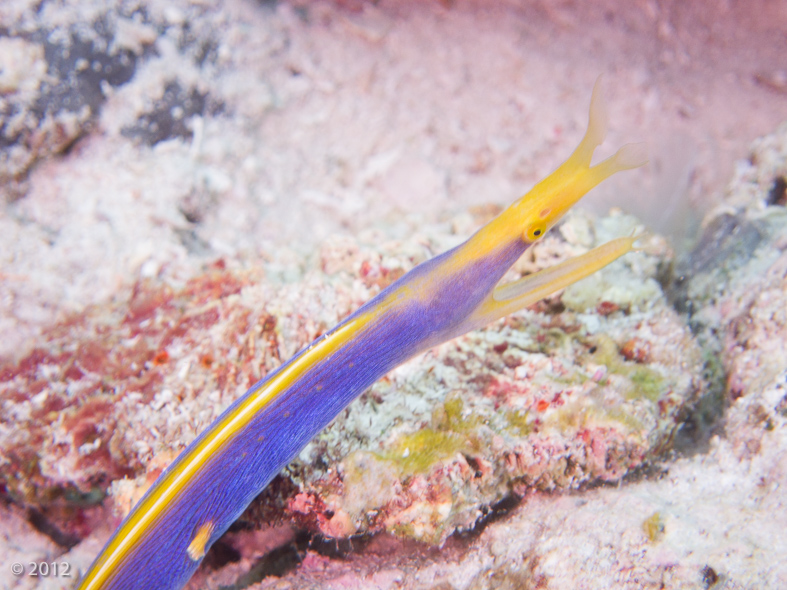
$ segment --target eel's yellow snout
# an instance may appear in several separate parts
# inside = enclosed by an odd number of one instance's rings
[[[540,182],[513,206],[519,210],[520,223],[523,228],[522,239],[528,242],[536,241],[561,219],[566,212],[574,205],[590,190],[604,180],[617,172],[639,167],[647,163],[646,145],[642,143],[624,145],[612,156],[594,166],[590,165],[595,150],[604,140],[607,132],[608,116],[601,89],[601,76],[598,77],[593,89],[589,113],[589,120],[587,130],[581,142],[569,158],[551,174]]]
[[[521,239],[528,244],[538,241],[574,205],[591,189],[616,172],[639,167],[647,163],[645,144],[625,144],[611,157],[591,167],[594,150],[604,141],[607,130],[607,113],[601,90],[601,76],[593,88],[590,107],[588,128],[580,144],[564,163],[478,233],[476,239],[479,253],[489,251],[499,240],[499,236],[505,236],[509,239]],[[600,246],[582,255],[507,284],[497,286],[466,322],[467,329],[483,326],[534,303],[597,271],[632,250],[639,237],[621,237]]]

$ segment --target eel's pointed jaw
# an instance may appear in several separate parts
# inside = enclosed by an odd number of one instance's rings
[[[479,328],[528,306],[596,272],[634,249],[634,244],[640,237],[631,236],[614,239],[584,254],[567,260],[561,263],[526,276],[519,280],[498,286],[464,322],[460,329],[467,330]]]

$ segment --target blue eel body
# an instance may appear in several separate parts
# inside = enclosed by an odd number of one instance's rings
[[[539,239],[588,190],[613,173],[644,164],[644,155],[638,145],[628,145],[600,164],[589,166],[594,149],[603,139],[606,123],[597,83],[591,103],[590,122],[583,142],[563,165],[461,245],[416,267],[275,371],[257,383],[236,401],[167,468],[121,524],[80,582],[79,589],[179,589],[187,583],[208,550],[284,466],[347,405],[384,374],[420,352],[504,316],[586,276],[631,250],[635,238],[620,238],[579,257],[509,284],[497,286],[502,277],[531,244]]]

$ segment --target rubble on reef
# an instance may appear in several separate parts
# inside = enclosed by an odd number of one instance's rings
[[[753,145],[750,159],[739,164],[722,203],[706,217],[698,244],[687,264],[686,278],[678,290],[690,303],[691,321],[705,348],[717,352],[726,380],[726,431],[738,457],[751,458],[759,453],[765,435],[782,424],[787,413],[787,228],[787,201],[785,197],[787,182],[787,124],[783,124],[772,134],[759,139]]]
[[[567,490],[594,481],[615,481],[667,450],[685,412],[702,395],[702,355],[688,330],[668,306],[655,279],[666,253],[661,240],[653,237],[648,244],[661,254],[636,253],[532,309],[448,343],[392,372],[368,391],[303,451],[287,473],[302,489],[286,506],[297,522],[333,537],[383,530],[429,543],[442,543],[452,532],[472,528],[498,501],[534,490]],[[583,216],[573,216],[562,228],[563,236],[594,235],[587,247],[615,232],[630,231],[633,219],[615,214],[594,226]],[[583,245],[558,236],[542,244],[528,259],[558,259]],[[611,287],[613,282],[632,288]]]
[[[404,365],[376,384],[307,447],[283,475],[295,485],[281,486],[279,520],[336,538],[379,531],[439,544],[455,531],[470,528],[499,501],[535,490],[571,489],[592,481],[615,481],[667,449],[685,411],[701,394],[702,357],[690,334],[667,305],[655,278],[668,252],[659,238],[644,245],[657,253],[638,252],[534,308],[446,344]],[[30,353],[2,368],[1,472],[10,495],[23,506],[53,509],[58,527],[78,535],[88,531],[72,530],[84,506],[101,502],[108,487],[117,514],[125,514],[166,465],[239,394],[420,260],[418,254],[404,258],[345,237],[324,245],[317,267],[299,283],[278,285],[267,282],[261,273],[216,262],[199,275],[177,286],[151,280],[138,282],[125,298],[70,315],[48,330]],[[594,226],[588,218],[575,216],[520,264],[522,268],[556,260],[635,226],[633,219],[617,213]],[[437,245],[457,238],[448,234],[434,238]],[[417,252],[413,245],[403,245],[401,252]]]

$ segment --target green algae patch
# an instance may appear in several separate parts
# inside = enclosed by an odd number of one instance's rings
[[[477,451],[478,445],[471,433],[481,422],[478,416],[463,418],[464,404],[459,393],[455,392],[448,395],[444,403],[437,406],[432,412],[431,425],[416,432],[404,435],[397,439],[389,450],[379,455],[383,459],[394,462],[403,474],[409,475],[428,472],[431,467],[437,463],[452,458],[457,452],[468,451]]]
[[[451,458],[454,454],[470,446],[466,437],[455,433],[427,428],[414,433],[406,435],[398,439],[393,449],[382,456],[386,459],[395,462],[403,472],[409,474],[426,472],[437,462]]]
[[[654,370],[642,367],[635,369],[630,373],[629,378],[636,389],[627,396],[631,399],[632,398],[644,397],[654,402],[658,401],[665,388],[665,379]]]
[[[541,332],[537,340],[538,344],[535,351],[544,354],[551,354],[557,351],[569,349],[573,340],[573,336],[562,329],[553,327]]]
[[[453,392],[446,397],[446,399],[443,404],[436,406],[432,413],[431,420],[431,425],[435,430],[455,432],[456,433],[466,433],[478,426],[480,420],[478,416],[471,416],[467,418],[463,418],[464,402],[458,392]]]
[[[400,538],[417,538],[415,527],[410,523],[404,523],[402,524],[397,524],[392,527],[391,532],[396,536]]]
[[[517,410],[505,412],[505,416],[507,426],[515,431],[521,436],[528,436],[533,432],[534,428],[532,421],[528,421],[529,410],[524,411]]]
[[[598,334],[591,338],[589,342],[592,346],[590,354],[595,363],[606,365],[611,372],[617,372],[613,369],[622,364],[616,343],[608,336],[604,334]]]
[[[641,420],[630,413],[626,412],[623,408],[618,407],[614,407],[604,410],[603,416],[628,428],[632,432],[640,432],[645,428]]]
[[[665,526],[660,512],[656,512],[642,522],[642,527],[643,531],[651,543],[658,543],[663,537],[665,533]]]
[[[578,425],[585,427],[593,425],[604,424],[609,425],[613,423],[623,427],[623,431],[630,434],[642,432],[645,427],[640,419],[620,407],[604,407],[600,405],[594,405],[594,406],[583,410]]]
[[[459,425],[462,421],[462,414],[464,407],[464,401],[456,394],[450,394],[447,398],[443,405],[447,417],[449,421],[449,425]]]
[[[587,420],[589,410],[585,406],[572,404],[553,411],[551,415],[544,419],[544,422],[554,427],[561,432],[570,432],[575,431],[583,425]]]
[[[551,381],[560,384],[568,386],[582,385],[586,383],[589,379],[586,375],[578,371],[574,371],[568,376],[563,376],[555,375],[551,376]]]
[[[544,425],[551,427],[562,433],[569,433],[576,432],[582,429],[600,426],[613,426],[617,431],[627,434],[639,434],[646,428],[643,422],[628,411],[625,405],[608,407],[590,400],[588,395],[553,411],[543,419]],[[529,425],[532,433],[533,428]]]
[[[617,345],[610,337],[603,334],[598,334],[592,340],[592,344],[595,350],[591,353],[591,357],[594,362],[605,365],[610,374],[624,377],[631,383],[631,387],[626,394],[627,399],[636,399],[645,398],[655,403],[667,389],[667,379],[655,370],[638,364],[625,361],[621,358]],[[600,385],[607,385],[603,381]]]

